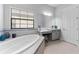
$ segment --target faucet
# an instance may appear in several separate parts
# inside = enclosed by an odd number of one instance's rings
[[[42,26],[38,25],[38,31],[39,35],[41,35],[43,34],[39,31],[41,31],[41,27]]]

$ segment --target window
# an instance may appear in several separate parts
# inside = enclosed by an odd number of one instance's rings
[[[34,17],[32,13],[28,13],[25,11],[20,10],[12,8],[11,9],[11,29],[21,29],[30,28],[34,28]]]

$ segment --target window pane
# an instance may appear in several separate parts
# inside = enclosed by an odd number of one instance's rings
[[[29,19],[26,17],[22,17],[21,15],[21,19]]]
[[[13,16],[18,17],[20,18],[21,14],[20,13],[16,14],[18,13],[12,13],[12,17],[15,17]]]
[[[21,20],[21,24],[26,24],[27,26],[27,20]]]
[[[12,28],[15,28],[15,24],[12,24]]]
[[[25,11],[21,11],[21,14],[27,15],[27,12]]]
[[[23,24],[21,24],[21,28],[27,28],[27,25]]]
[[[12,19],[12,24],[20,24],[20,20]]]
[[[33,20],[34,18],[29,17],[28,19]]]
[[[20,20],[16,20],[16,23],[20,24]]]
[[[16,24],[15,27],[16,28],[20,28],[20,24]]]
[[[17,21],[15,19],[12,19],[12,24],[13,24]]]
[[[12,18],[22,18],[19,16],[12,16]]]
[[[20,13],[20,11],[16,9],[12,9],[12,13]]]
[[[33,25],[28,25],[28,28],[33,28]]]
[[[33,24],[33,21],[28,21],[28,24]]]

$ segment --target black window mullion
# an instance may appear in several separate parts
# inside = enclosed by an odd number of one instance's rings
[[[21,10],[19,10],[20,14],[19,12],[20,16],[20,21],[19,28],[21,28]]]
[[[21,18],[14,18],[16,17],[12,18],[12,16],[16,16],[14,15],[12,15],[13,11],[12,13],[13,8],[11,8],[11,24],[11,29],[21,29],[22,27],[20,26],[24,23],[21,22],[23,20],[26,20],[26,25],[24,22],[25,28],[30,28],[29,27],[28,25],[29,25],[28,21],[33,21],[33,27],[31,28],[34,28],[34,19],[30,19],[28,18],[29,16],[30,15],[26,14],[26,17],[28,17],[23,19],[21,14],[21,10],[17,10],[19,11],[19,17]],[[17,23],[16,22],[16,20],[18,20],[20,21],[18,24],[19,24],[19,27],[16,27]],[[15,20],[15,22],[13,23],[12,20]],[[15,9],[15,11],[16,11],[16,10]],[[23,15],[23,17],[24,17],[24,16]],[[14,24],[15,23],[15,26]],[[14,27],[13,28],[13,26],[14,26]],[[28,27],[26,27],[26,26],[27,26]]]

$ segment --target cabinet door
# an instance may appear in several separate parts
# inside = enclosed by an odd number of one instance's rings
[[[52,40],[59,39],[60,39],[60,34],[61,36],[60,31],[61,30],[53,30],[52,33]]]

